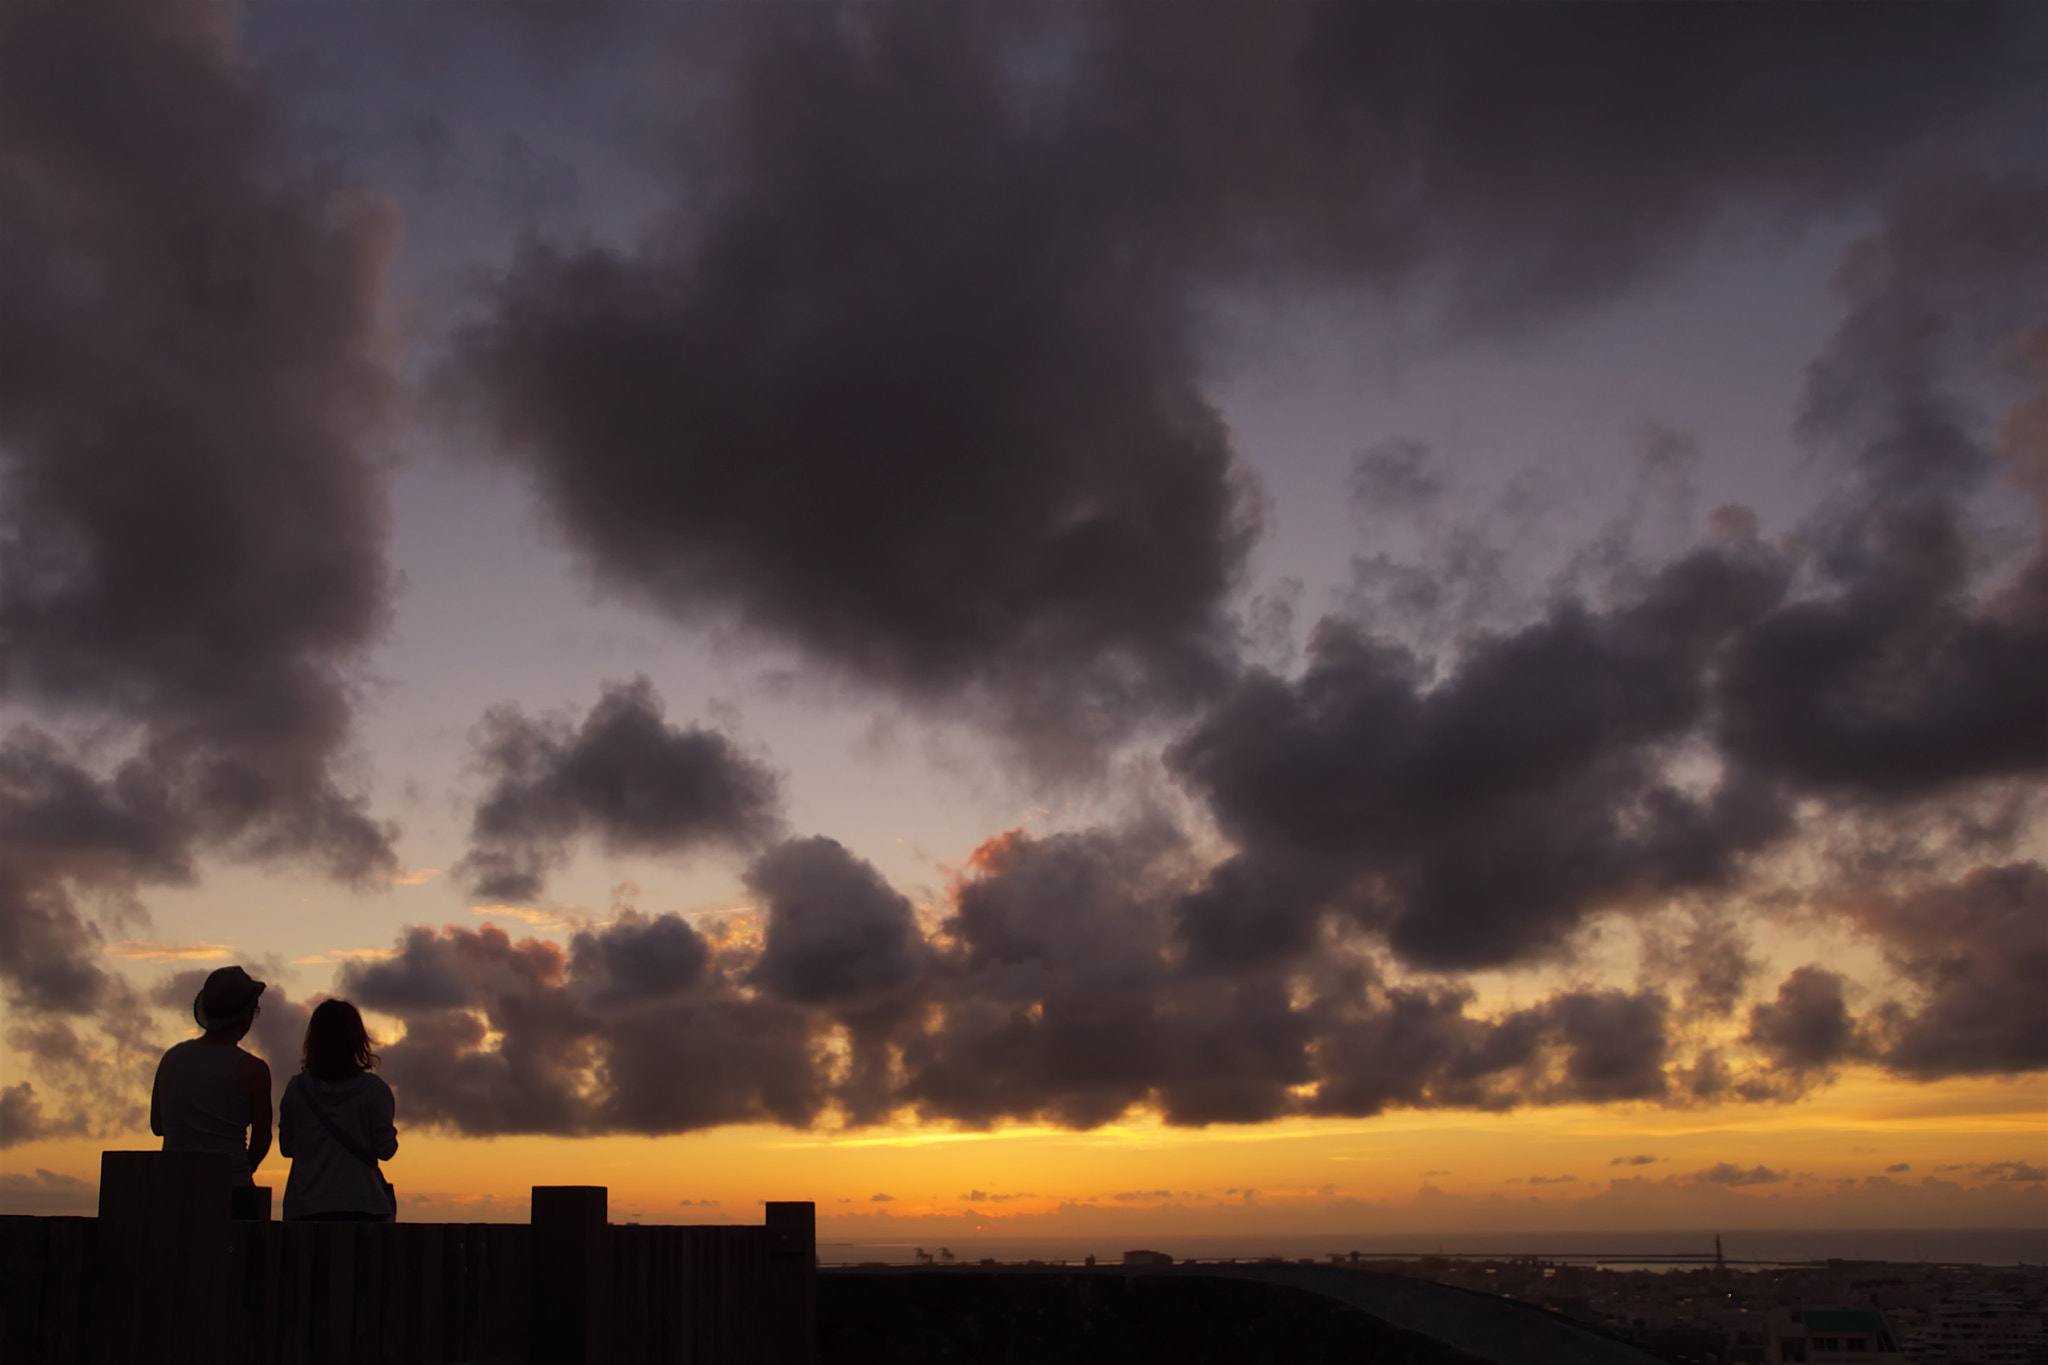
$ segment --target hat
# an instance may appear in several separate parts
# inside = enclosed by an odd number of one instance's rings
[[[240,965],[218,968],[210,974],[194,1001],[193,1012],[198,1025],[205,1029],[214,1029],[235,1023],[252,1011],[267,984],[252,978]]]

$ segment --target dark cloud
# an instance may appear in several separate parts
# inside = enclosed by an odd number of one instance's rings
[[[84,14],[59,3],[9,6],[0,56],[0,132],[9,170],[0,179],[0,291],[10,321],[0,346],[0,433],[5,499],[0,516],[0,668],[18,700],[133,724],[143,760],[169,784],[196,831],[261,855],[314,854],[339,876],[374,877],[392,866],[386,832],[336,787],[328,767],[346,738],[350,707],[343,667],[382,631],[386,610],[384,495],[360,447],[384,397],[379,310],[392,225],[370,199],[292,174],[272,141],[270,114],[234,54],[226,6],[118,4]]]
[[[1733,1012],[1759,967],[1743,928],[1728,917],[1703,917],[1696,920],[1684,938],[1652,932],[1646,934],[1646,967],[1661,979],[1669,980],[1677,988],[1687,1012],[1719,1017]]]
[[[35,1140],[44,1134],[46,1122],[42,1106],[31,1083],[22,1082],[0,1089],[0,1149]]]
[[[607,1005],[657,1000],[691,990],[704,980],[712,951],[704,939],[686,920],[674,915],[644,916],[630,909],[603,930],[578,931],[571,944],[571,970],[596,1004]]]
[[[1197,387],[1179,286],[1148,232],[1140,149],[1086,113],[1087,132],[1026,127],[1013,113],[998,38],[969,14],[867,11],[768,18],[741,47],[707,178],[712,210],[667,225],[640,256],[532,250],[504,282],[495,319],[465,344],[507,447],[532,470],[555,513],[609,581],[677,616],[729,615],[858,676],[927,696],[990,690],[1025,729],[1049,725],[1064,706],[1118,720],[1135,705],[1183,698],[1221,670],[1221,595],[1235,581],[1252,525],[1220,419]]]
[[[773,995],[803,1004],[848,1008],[875,1001],[910,987],[921,974],[927,949],[910,903],[870,866],[830,839],[819,837],[779,845],[755,862],[747,872],[746,884],[766,905],[765,946],[751,977],[755,985]]]
[[[1462,316],[1474,325],[1526,321],[1568,303],[1603,297],[1639,281],[1734,204],[1762,205],[1781,213],[1806,212],[1867,190],[1930,136],[2036,82],[2043,66],[2040,26],[2020,8],[1992,6],[1959,13],[1901,6],[1852,11],[1658,6],[1611,8],[1482,5],[1322,7],[1300,65],[1319,129],[1353,174],[1331,191],[1347,238],[1402,242],[1416,255],[1445,260]]]
[[[1610,1159],[1609,1166],[1637,1166],[1653,1164],[1662,1159],[1652,1155],[1636,1155]]]
[[[1661,566],[1630,564],[1606,586],[1561,584],[1533,623],[1463,634],[1432,656],[1376,632],[1370,619],[1332,615],[1312,632],[1306,669],[1291,678],[1253,669],[1169,751],[1169,764],[1210,807],[1237,849],[1175,912],[1193,961],[1228,965],[1295,960],[1312,949],[1330,915],[1380,934],[1407,963],[1445,970],[1500,965],[1560,951],[1590,915],[1737,890],[1760,855],[1794,833],[1794,802],[1832,819],[1857,877],[1888,857],[1927,857],[1928,840],[1894,836],[1949,801],[2048,770],[2048,545],[2000,559],[1987,553],[1980,498],[2000,459],[1971,400],[2020,338],[2022,397],[2004,425],[2005,468],[2031,479],[2038,460],[2029,304],[2048,281],[2048,187],[2032,179],[1957,172],[1905,182],[1879,231],[1845,254],[1846,321],[1810,373],[1803,425],[1836,476],[1822,507],[1782,546],[1763,545],[1750,518],[1718,514],[1713,541]],[[1703,920],[1691,950],[1663,954],[1690,1011],[1728,1013],[1754,967],[1735,930]],[[1766,1031],[1794,1062],[1793,1020],[1768,1014]],[[2021,822],[1986,822],[1974,838],[2011,844]]]
[[[2048,1003],[2039,987],[2048,972],[2048,869],[2034,861],[1976,868],[1955,883],[1926,888],[1905,896],[1868,898],[1853,910],[1856,921],[1882,945],[1913,994],[1874,1013],[1883,1063],[1894,1070],[1923,1080],[1946,1076],[2010,1074],[2048,1069]]]
[[[416,1121],[476,1134],[517,1133],[672,1132],[754,1120],[804,1126],[820,1112],[822,1087],[807,1016],[786,1006],[746,998],[728,978],[705,973],[706,948],[693,929],[674,916],[630,915],[615,925],[578,934],[569,952],[533,938],[515,942],[498,928],[409,931],[394,958],[344,967],[337,993],[405,1021],[405,1036],[383,1049],[383,1071]]]
[[[33,1009],[83,1015],[113,1004],[127,989],[97,962],[102,940],[96,927],[80,913],[79,895],[129,896],[140,883],[185,881],[191,874],[188,826],[148,763],[129,763],[107,780],[74,763],[51,737],[23,728],[0,740],[0,974],[11,1000]]]
[[[1729,1186],[1742,1186],[1781,1183],[1790,1178],[1789,1172],[1769,1168],[1759,1165],[1746,1170],[1735,1164],[1724,1161],[1691,1174],[1688,1178],[1693,1181]]]
[[[1807,1073],[1823,1072],[1838,1063],[1866,1054],[1867,1049],[1845,1004],[1844,976],[1812,964],[1795,969],[1781,984],[1774,1000],[1752,1006],[1747,1041],[1761,1049],[1774,1068],[1790,1073],[1790,1083],[1797,1085]]]
[[[387,401],[381,284],[395,226],[380,202],[293,166],[276,141],[270,110],[235,45],[233,6],[116,1],[89,9],[32,0],[0,10],[0,382],[0,679],[14,724],[0,746],[0,984],[13,1005],[95,1019],[111,1051],[67,1062],[74,1120],[131,1087],[123,1068],[147,1027],[137,994],[98,965],[93,910],[133,911],[138,887],[189,880],[198,852],[309,863],[349,883],[375,883],[394,869],[390,831],[335,776],[350,734],[353,667],[386,626],[385,499],[364,448]]]
[[[2048,544],[1999,591],[1984,592],[1970,500],[1996,466],[1996,456],[1954,376],[2034,318],[2013,315],[2015,297],[2037,297],[2048,280],[2048,183],[1957,173],[1912,184],[1894,200],[1884,231],[1850,249],[1840,277],[1849,311],[1832,345],[1810,372],[1804,424],[1813,442],[1843,459],[1853,478],[1806,528],[1814,589],[1777,607],[1731,648],[1717,690],[1722,748],[1750,769],[1825,795],[1879,801],[1922,797],[1973,779],[2036,774],[2048,768],[2048,669],[2048,597],[2029,588],[2048,574]]]
[[[1327,907],[1380,929],[1407,959],[1438,968],[1495,965],[1556,947],[1591,911],[1728,883],[1746,855],[1786,827],[1771,794],[1731,775],[1705,791],[1680,789],[1666,771],[1669,753],[1707,718],[1707,664],[1725,640],[1779,600],[1787,568],[1755,544],[1706,548],[1657,572],[1640,599],[1601,613],[1567,602],[1530,627],[1474,641],[1451,674],[1435,679],[1423,659],[1332,618],[1315,632],[1307,671],[1292,681],[1256,672],[1171,751],[1170,763],[1209,803],[1245,855],[1181,908],[1181,928],[1197,957],[1281,956],[1309,942],[1308,924]]]
[[[508,900],[533,900],[542,893],[548,872],[566,862],[578,837],[593,836],[608,852],[674,854],[705,847],[749,848],[770,838],[779,824],[779,784],[774,774],[716,731],[668,725],[661,700],[645,677],[626,684],[610,685],[579,725],[560,718],[536,720],[508,705],[491,710],[479,728],[476,750],[492,786],[475,808],[469,852],[457,869],[479,895]]]
[[[832,9],[735,24],[712,116],[693,109],[691,154],[676,156],[679,208],[634,252],[536,247],[514,266],[461,351],[508,454],[529,470],[572,541],[618,589],[683,619],[728,616],[850,674],[921,696],[980,697],[1044,760],[1207,694],[1223,676],[1222,598],[1237,580],[1254,520],[1221,426],[1199,383],[1193,320],[1213,287],[1252,278],[1371,282],[1437,270],[1469,319],[1540,314],[1614,292],[1684,245],[1732,203],[1759,202],[1797,213],[1866,192],[1894,169],[1901,149],[2007,97],[2039,66],[2032,25],[2013,9],[1778,14],[1692,10],[1563,13],[1513,9],[1102,6],[1056,13]],[[1414,497],[1428,485],[1398,451],[1364,467],[1372,491]]]
[[[386,1074],[417,1121],[472,1133],[675,1132],[743,1121],[809,1125],[828,1112],[860,1125],[903,1115],[980,1127],[1013,1118],[1091,1128],[1147,1106],[1175,1125],[1256,1122],[1292,1113],[1372,1114],[1391,1107],[1481,1107],[1668,1099],[1670,1005],[1656,992],[1570,991],[1493,1018],[1472,1016],[1467,992],[1385,986],[1370,959],[1339,951],[1309,980],[1186,968],[1169,911],[1187,875],[1183,846],[1154,825],[1120,832],[992,840],[954,891],[952,916],[926,929],[872,868],[829,839],[796,840],[763,853],[747,874],[763,904],[759,937],[739,926],[704,936],[676,916],[634,913],[578,932],[567,950],[536,940],[515,941],[495,927],[408,930],[392,957],[346,965],[336,992],[405,1022],[405,1037],[383,1049]]]
[[[1911,1168],[1909,1163],[1900,1162],[1890,1165],[1885,1168],[1886,1174],[1896,1174],[1908,1172]]]

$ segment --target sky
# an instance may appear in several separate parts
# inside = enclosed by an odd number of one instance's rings
[[[827,1239],[1103,1238],[1634,1229],[2048,1227],[2048,160],[2048,24],[2026,6],[620,4],[17,0],[0,14],[0,1203],[17,1212],[89,1212],[102,1148],[145,1146],[148,1082],[207,970],[238,961],[270,984],[251,1046],[288,1074],[312,1003],[341,995],[365,1009],[398,1104],[403,1217],[521,1219],[531,1184],[606,1183],[615,1220],[755,1222],[761,1199],[815,1199]]]

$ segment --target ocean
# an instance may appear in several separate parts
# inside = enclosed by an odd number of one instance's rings
[[[1684,1269],[1713,1263],[1715,1230],[1432,1234],[1174,1235],[1109,1243],[1098,1238],[950,1239],[944,1245],[961,1264],[989,1258],[1008,1263],[1032,1260],[1077,1264],[1092,1253],[1100,1263],[1118,1263],[1124,1251],[1141,1247],[1183,1259],[1325,1258],[1357,1251],[1361,1256],[1412,1258],[1429,1254],[1473,1258],[1527,1256],[1615,1268]],[[2048,1228],[2032,1229],[1886,1229],[1720,1230],[1724,1255],[1731,1266],[1749,1268],[1832,1259],[1989,1265],[2048,1264]],[[817,1253],[824,1266],[874,1261],[911,1265],[919,1247],[907,1242],[821,1242]],[[921,1247],[937,1257],[942,1247],[935,1241]]]

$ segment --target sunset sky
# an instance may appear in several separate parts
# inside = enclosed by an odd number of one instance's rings
[[[341,994],[365,1008],[397,1100],[405,1219],[521,1219],[531,1184],[606,1183],[615,1220],[756,1221],[760,1199],[816,1199],[828,1240],[1324,1235],[1620,1229],[2048,1227],[2048,22],[2029,6],[636,4],[0,0],[0,1208],[88,1213],[102,1148],[145,1146],[148,1081],[207,970],[236,961],[270,983],[254,1039],[283,1085],[311,1004]]]

